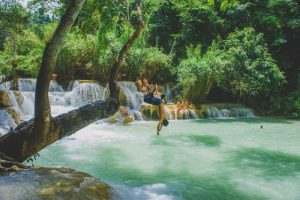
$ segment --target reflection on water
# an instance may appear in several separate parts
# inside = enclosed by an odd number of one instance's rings
[[[265,200],[291,200],[300,199],[300,122],[274,119],[261,119],[223,120],[172,121],[168,127],[163,129],[160,136],[156,136],[155,132],[156,122],[138,122],[126,126],[95,123],[79,131],[75,134],[52,145],[41,152],[35,165],[58,166],[66,166],[89,173],[111,184],[117,190],[119,199],[193,199],[216,200]],[[259,127],[263,125],[263,130]]]

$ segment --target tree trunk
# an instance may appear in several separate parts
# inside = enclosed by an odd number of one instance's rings
[[[138,22],[137,27],[134,33],[124,45],[117,56],[112,67],[110,76],[109,81],[110,97],[116,99],[118,99],[118,89],[115,81],[120,68],[123,62],[125,56],[128,52],[130,48],[134,43],[139,36],[142,31],[144,27],[144,23],[143,21],[141,7],[142,9],[142,0],[136,0],[136,7],[138,18]]]
[[[43,56],[42,60],[42,64],[38,75],[36,88],[35,101],[35,112],[34,129],[35,130],[31,131],[32,137],[36,144],[41,143],[45,143],[45,140],[47,140],[49,134],[51,134],[51,125],[53,124],[51,121],[51,111],[48,96],[49,86],[51,78],[54,68],[56,62],[57,56],[63,40],[73,25],[80,11],[82,6],[86,0],[72,0],[66,12],[61,19],[60,22],[53,35],[46,45]],[[31,152],[30,148],[35,148],[29,144],[28,146],[24,145],[22,148],[26,149],[25,151]]]
[[[0,159],[6,157],[11,158],[19,162],[22,162],[44,148],[56,141],[66,136],[70,135],[92,123],[101,118],[106,118],[114,114],[118,109],[117,101],[113,99],[109,99],[104,101],[98,101],[92,104],[87,105],[74,110],[56,117],[51,120],[51,128],[48,135],[47,133],[42,140],[35,140],[34,137],[36,137],[34,131],[34,121],[32,120],[25,122],[17,127],[14,131],[5,135],[0,138]],[[1,152],[3,153],[1,157]]]
[[[143,30],[144,24],[142,18],[141,7],[142,5],[141,0],[137,0],[138,25],[136,30],[120,51],[113,65],[110,77],[109,86],[112,99],[110,99],[103,101],[98,101],[92,104],[84,106],[80,108],[53,118],[51,117],[51,113],[48,96],[49,85],[54,66],[56,61],[57,55],[63,39],[73,24],[85,0],[72,0],[68,9],[63,17],[52,38],[47,44],[44,51],[41,68],[39,72],[37,83],[35,101],[35,118],[18,126],[14,131],[0,138],[0,158],[9,158],[17,161],[22,162],[47,146],[60,139],[71,134],[101,118],[105,118],[114,114],[118,110],[117,95],[117,87],[115,81],[116,77],[125,55]]]

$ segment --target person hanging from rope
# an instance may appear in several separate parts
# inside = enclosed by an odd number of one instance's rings
[[[135,83],[139,91],[144,93],[144,102],[154,105],[158,106],[159,110],[159,121],[157,127],[157,134],[158,136],[160,131],[162,127],[163,126],[167,127],[169,123],[167,119],[163,101],[162,99],[166,96],[164,95],[160,95],[158,91],[158,87],[156,83],[154,87],[153,86],[153,90],[151,90],[147,79],[143,79],[143,81],[139,80],[138,79]]]

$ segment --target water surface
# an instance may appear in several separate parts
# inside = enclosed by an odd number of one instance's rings
[[[137,122],[130,125],[110,125],[97,122],[79,131],[73,135],[55,143],[42,151],[40,156],[34,164],[46,166],[65,166],[89,173],[111,184],[117,191],[120,199],[161,199],[165,200],[174,199],[233,200],[253,199],[258,200],[300,200],[300,122],[286,120],[266,118],[257,118],[253,119],[205,120],[171,121],[169,127],[163,129],[160,136],[155,136],[156,122]]]

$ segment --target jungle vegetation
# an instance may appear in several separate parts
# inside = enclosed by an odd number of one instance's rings
[[[144,0],[143,5],[144,31],[137,39],[125,57],[121,67],[118,79],[134,81],[138,78],[146,78],[159,84],[168,83],[173,83],[182,98],[187,99],[198,105],[208,101],[232,101],[244,103],[267,114],[282,114],[298,118],[300,117],[300,2],[295,0]],[[104,83],[108,82],[109,74],[116,57],[122,47],[131,36],[138,25],[135,1],[127,0],[87,0],[84,4],[74,25],[64,40],[58,55],[54,70],[58,75],[58,81],[65,82],[74,79],[94,79]],[[42,61],[43,52],[47,42],[58,25],[62,16],[70,2],[66,0],[49,1],[45,0],[31,0],[25,9],[17,0],[2,0],[0,4],[0,74],[10,79],[17,76],[24,77],[37,77]]]

